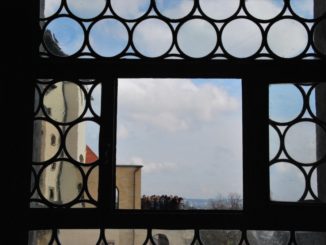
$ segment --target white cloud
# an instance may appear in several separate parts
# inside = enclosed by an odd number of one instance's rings
[[[299,21],[293,20],[288,19],[286,20],[278,21],[272,26],[268,34],[267,38],[268,44],[274,53],[282,57],[289,58],[294,57],[298,55],[303,51],[306,46],[308,42],[308,34],[304,27]]]
[[[128,138],[129,134],[128,129],[123,124],[119,124],[117,127],[117,136],[118,140],[120,140]]]
[[[231,96],[221,87],[215,86],[211,84],[195,84],[189,79],[119,79],[119,112],[124,120],[129,121],[140,122],[150,126],[159,128],[167,132],[174,132],[180,130],[189,130],[196,126],[196,122],[207,122],[219,120],[219,116],[223,113],[237,110],[240,105],[235,98]]]
[[[270,169],[270,174],[271,196],[273,200],[282,201],[298,201],[301,197],[304,192],[305,186],[305,180],[304,176],[300,170],[300,169],[290,163],[282,162],[281,163],[277,163],[273,165]]]
[[[59,8],[61,4],[61,1],[59,0],[43,0],[44,2],[44,16],[47,17],[48,17],[54,14]]]
[[[105,6],[106,2],[105,0],[67,0],[67,5],[71,12],[72,12],[79,17],[84,18],[92,18],[100,14],[103,10]]]
[[[140,157],[136,156],[134,156],[129,159],[130,164],[141,165],[143,166],[142,172],[145,174],[148,174],[159,173],[163,175],[167,172],[173,171],[173,170],[177,168],[177,164],[169,162],[149,162]]]
[[[210,17],[213,18],[220,20],[225,19],[231,16],[235,13],[239,6],[240,2],[239,0],[200,0],[200,5],[205,14]]]
[[[301,122],[297,123],[290,127],[285,136],[285,146],[290,156],[297,161],[301,163],[312,163],[317,161],[317,152],[316,137],[317,139],[316,130],[317,124],[310,122]],[[320,136],[326,137],[326,133]]]
[[[290,3],[292,8],[299,16],[307,18],[313,18],[314,16],[314,0],[291,0]]]
[[[192,197],[213,198],[219,194],[226,195],[231,192],[242,193],[242,156],[241,101],[239,96],[231,96],[229,91],[240,91],[239,82],[227,89],[221,84],[233,84],[227,80],[214,81],[206,80],[174,79],[123,79],[119,82],[118,107],[118,124],[128,131],[128,137],[122,139],[118,130],[117,155],[117,164],[143,164],[142,193],[147,194],[171,194],[186,197]]]
[[[111,0],[112,7],[115,12],[119,15],[124,18],[130,19],[134,19],[139,17],[143,15],[148,9],[150,2],[150,0]]]
[[[133,41],[135,45],[137,50],[143,54],[149,57],[156,57],[162,55],[167,52],[171,45],[172,45],[173,39],[171,30],[168,25],[164,22],[160,20],[156,19],[149,19],[140,23],[136,28],[133,35]]]
[[[269,19],[273,18],[278,14],[280,13],[284,6],[284,4],[283,0],[247,0],[246,2],[246,6],[248,10],[251,14],[257,18],[264,19]]]
[[[260,47],[262,42],[262,35],[260,30],[258,26],[253,22],[249,20],[245,19],[239,19],[228,23],[222,33],[222,41],[223,45],[227,52],[236,57],[245,58],[250,56],[256,53]]]
[[[186,54],[192,57],[200,58],[205,56],[212,52],[216,45],[217,41],[217,34],[213,26],[209,22],[202,20],[195,19],[187,22],[181,27],[177,37],[177,41],[181,50]]]
[[[162,14],[170,18],[175,18],[173,19],[181,18],[185,16],[190,12],[193,7],[194,3],[192,0],[156,0],[156,4],[158,8],[158,9],[161,13]]]
[[[185,120],[181,119],[177,116],[172,113],[168,112],[157,112],[156,115],[144,114],[135,114],[132,116],[135,121],[138,121],[145,122],[154,126],[156,126],[166,131],[170,132],[174,132],[180,130],[185,130],[189,128],[187,123]]]

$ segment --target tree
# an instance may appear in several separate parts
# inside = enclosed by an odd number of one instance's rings
[[[230,193],[226,198],[220,195],[217,198],[210,200],[209,208],[215,210],[241,210],[243,206],[242,199],[241,195],[237,193]]]

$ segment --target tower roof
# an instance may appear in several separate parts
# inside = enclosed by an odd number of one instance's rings
[[[86,146],[86,163],[91,163],[95,162],[98,158],[98,157],[92,149],[87,145]]]

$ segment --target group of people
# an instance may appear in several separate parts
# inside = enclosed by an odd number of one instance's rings
[[[184,204],[183,202],[183,198],[181,197],[169,195],[153,195],[149,196],[143,195],[141,199],[141,208],[147,210],[174,210],[183,209]]]

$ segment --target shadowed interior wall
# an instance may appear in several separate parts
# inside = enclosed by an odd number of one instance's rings
[[[326,122],[326,85],[317,86],[316,91],[316,107],[317,117],[321,119],[322,121]],[[326,163],[322,163],[318,168],[317,175],[318,191],[318,195],[320,199],[326,202]],[[314,39],[319,49],[324,53],[326,53],[326,21],[324,20],[318,25],[322,25],[316,29],[316,31],[314,34]],[[324,149],[326,145],[326,141],[325,137],[322,137],[322,132],[320,132],[320,128],[317,128],[317,159],[323,158]],[[315,0],[315,7],[314,5],[315,16],[319,16],[326,11],[326,0]]]

